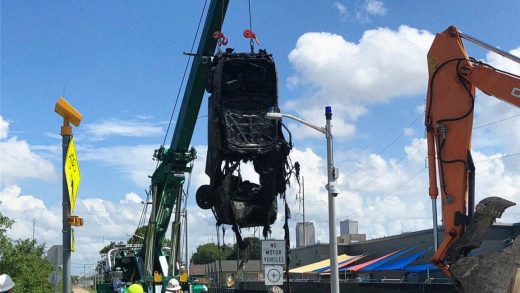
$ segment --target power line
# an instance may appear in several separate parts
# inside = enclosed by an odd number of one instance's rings
[[[349,191],[349,193],[353,194],[362,190],[367,186],[376,181],[380,178],[386,174],[395,167],[408,156],[406,152],[398,161],[389,168],[388,168],[383,172],[376,176],[371,180],[370,179],[367,183],[360,187],[352,191]]]
[[[424,167],[416,173],[406,181],[393,190],[387,193],[381,198],[373,202],[366,207],[369,207],[380,201],[385,199],[391,195],[396,191],[403,187],[407,184],[412,180],[422,173],[425,169],[427,169],[428,168]]]
[[[520,152],[515,152],[517,153],[508,154],[496,157],[483,160],[477,161],[474,163],[476,164],[478,163],[490,161],[498,159],[511,157],[515,156],[520,155]]]
[[[374,157],[379,155],[386,151],[390,146],[391,146],[400,138],[405,134],[407,129],[414,125],[418,120],[418,119],[424,115],[425,114],[421,113],[420,114],[416,116],[412,122],[407,125],[401,133],[394,138],[372,157],[355,168],[352,171],[345,175],[347,177],[351,175],[360,169],[361,169],[367,164],[371,162],[374,158]]]
[[[480,125],[473,128],[473,129],[477,129],[481,128],[495,124],[508,120],[515,118],[520,116],[520,114],[518,114],[505,118],[492,122]]]

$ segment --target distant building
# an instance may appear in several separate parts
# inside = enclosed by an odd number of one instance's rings
[[[340,244],[347,244],[359,242],[367,240],[366,239],[366,234],[359,234],[358,231],[358,221],[348,219],[345,220],[340,222],[340,236],[337,237],[337,243]]]
[[[346,235],[341,235],[337,237],[337,244],[347,244],[359,242],[366,241],[366,234],[350,234]]]
[[[296,226],[296,247],[299,247],[312,244],[316,243],[315,238],[315,230],[314,226],[312,222],[298,222]]]
[[[357,234],[358,234],[358,221],[353,220],[349,219],[347,219],[343,221],[340,221],[340,235]]]

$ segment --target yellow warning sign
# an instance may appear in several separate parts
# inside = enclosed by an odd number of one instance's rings
[[[75,149],[74,140],[71,138],[68,148],[64,168],[68,190],[70,202],[70,212],[72,213],[74,209],[78,189],[80,181],[80,171]]]

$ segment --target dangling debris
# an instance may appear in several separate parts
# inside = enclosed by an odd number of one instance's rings
[[[262,49],[257,53],[234,53],[232,49],[228,49],[223,53],[214,57],[206,89],[211,94],[208,105],[208,148],[205,173],[210,177],[210,184],[199,187],[196,196],[198,205],[204,209],[212,209],[218,224],[236,225],[241,228],[245,227],[262,226],[266,232],[275,221],[277,214],[277,196],[285,193],[288,170],[292,169],[288,163],[288,156],[292,146],[291,142],[287,142],[283,135],[280,122],[265,120],[265,114],[278,106],[277,77],[273,56]],[[252,163],[259,178],[258,183],[242,178],[240,164]]]

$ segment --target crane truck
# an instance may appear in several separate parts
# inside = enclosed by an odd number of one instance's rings
[[[287,160],[292,144],[286,141],[282,132],[282,124],[266,120],[265,113],[278,108],[277,76],[273,57],[265,50],[254,51],[255,34],[250,30],[244,31],[244,37],[250,39],[251,52],[237,53],[229,47],[223,52],[221,46],[227,44],[227,40],[221,30],[229,0],[212,0],[209,6],[197,53],[184,53],[194,58],[169,149],[162,146],[153,153],[158,165],[151,178],[150,194],[151,213],[141,245],[115,247],[107,253],[108,279],[114,283],[141,282],[147,291],[162,292],[168,281],[180,272],[178,263],[180,230],[180,220],[185,174],[191,172],[196,155],[195,149],[189,147],[205,89],[210,94],[208,112],[208,149],[206,172],[210,178],[210,185],[201,185],[196,194],[197,205],[205,209],[212,209],[218,225],[231,224],[242,254],[242,260],[239,270],[243,269],[248,258],[249,243],[241,238],[240,228],[264,226],[264,238],[270,231],[270,225],[275,221],[277,213],[277,196],[284,194],[289,177],[298,170]],[[243,179],[240,173],[240,163],[252,162],[260,180],[256,183]],[[171,240],[169,247],[165,247],[165,234],[173,215]],[[192,285],[193,292],[200,292],[203,288]],[[108,284],[103,285],[108,289],[99,292],[111,292]]]
[[[218,39],[213,37],[214,32],[220,32],[230,0],[212,0],[209,6],[196,54],[192,54],[193,59],[170,146],[167,148],[162,146],[154,152],[154,158],[158,161],[158,165],[151,178],[150,194],[151,198],[151,210],[142,245],[130,247],[116,247],[108,256],[106,268],[108,268],[107,276],[107,282],[98,286],[98,292],[114,292],[111,282],[119,275],[117,268],[121,269],[122,273],[121,282],[126,283],[140,282],[144,287],[146,292],[162,293],[169,280],[175,276],[179,276],[179,253],[180,223],[183,188],[186,178],[186,174],[192,172],[192,163],[196,158],[196,150],[190,144],[203,97],[211,59],[207,57],[214,55]],[[167,230],[173,215],[171,245],[166,248],[164,242]],[[119,264],[125,264],[121,267],[116,266],[115,261]]]
[[[425,115],[427,138],[429,176],[429,194],[432,200],[432,207],[434,218],[434,242],[437,243],[436,201],[440,188],[442,207],[442,221],[445,228],[445,235],[431,261],[451,279],[459,290],[466,292],[511,292],[511,280],[520,266],[520,237],[516,239],[513,244],[503,251],[485,256],[467,256],[473,249],[479,247],[487,231],[496,218],[501,217],[506,208],[516,204],[500,197],[489,197],[482,200],[474,207],[475,197],[475,168],[471,153],[471,141],[476,87],[486,94],[493,96],[514,106],[520,107],[520,76],[503,71],[468,56],[463,43],[463,38],[520,64],[520,58],[498,49],[461,32],[453,26],[436,35],[428,54],[429,81]]]

